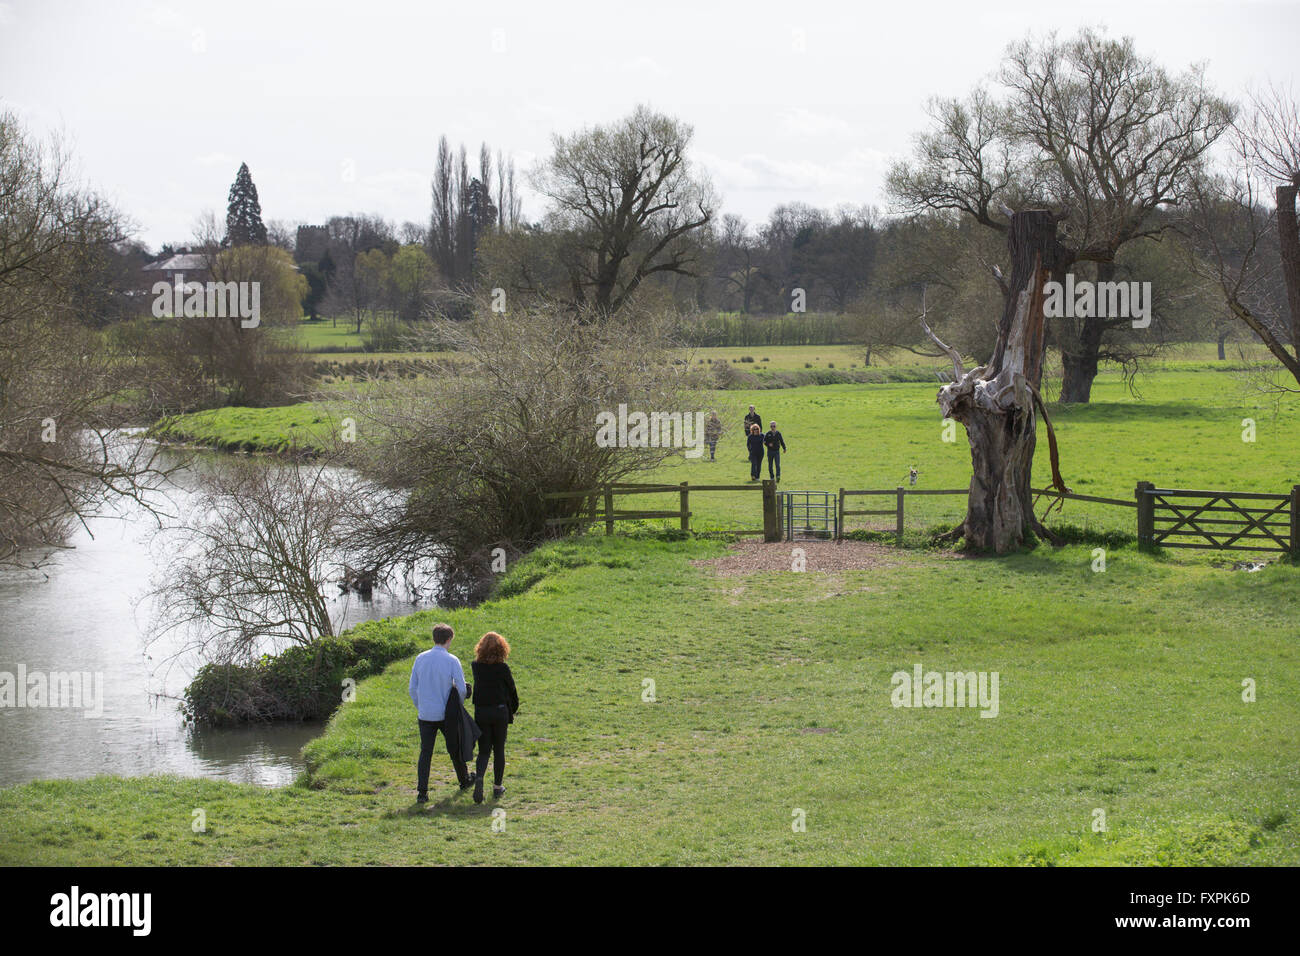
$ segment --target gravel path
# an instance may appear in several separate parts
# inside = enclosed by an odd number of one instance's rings
[[[897,565],[907,560],[908,552],[874,542],[844,541],[839,543],[824,541],[803,541],[768,543],[756,541],[737,541],[728,553],[718,558],[693,561],[694,565],[711,568],[719,576],[735,576],[760,571],[792,571],[793,552],[795,548],[803,549],[807,572],[831,572]]]

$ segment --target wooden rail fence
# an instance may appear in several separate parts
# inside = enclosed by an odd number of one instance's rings
[[[682,531],[690,531],[690,494],[695,493],[730,492],[760,492],[762,496],[763,528],[730,532],[737,535],[763,535],[766,541],[779,541],[782,533],[780,510],[777,506],[776,483],[770,480],[763,480],[759,483],[729,485],[661,484],[614,483],[595,489],[544,494],[544,500],[587,499],[584,513],[547,520],[548,526],[557,527],[572,524],[590,525],[604,522],[606,535],[612,535],[617,521],[677,518]],[[655,510],[615,509],[615,496],[678,493],[680,505],[676,511]],[[603,511],[597,506],[603,500]]]
[[[1300,560],[1300,485],[1294,485],[1288,494],[1162,489],[1149,482],[1138,482],[1134,501],[1032,488],[1036,504],[1045,497],[1136,509],[1138,545],[1147,550],[1163,547],[1286,552]],[[690,495],[720,492],[760,492],[762,504],[762,528],[729,532],[738,535],[762,535],[767,542],[782,540],[783,522],[775,482],[766,479],[759,483],[726,485],[654,484],[616,483],[592,489],[545,494],[546,501],[578,500],[573,514],[547,520],[548,527],[604,525],[606,535],[613,534],[617,521],[676,518],[682,531],[691,531]],[[901,487],[882,489],[838,489],[838,541],[845,535],[845,518],[894,516],[896,543],[902,546],[905,526],[905,503],[907,496],[969,495],[969,489],[921,489]],[[615,508],[615,498],[668,492],[678,494],[677,510]],[[846,508],[852,498],[892,497],[892,508]]]

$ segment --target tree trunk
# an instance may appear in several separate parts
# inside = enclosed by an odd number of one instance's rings
[[[1297,222],[1296,204],[1300,175],[1296,175],[1292,184],[1276,188],[1277,217],[1283,277],[1286,288],[1290,322],[1289,326],[1292,349],[1300,357],[1300,226]]]
[[[1090,356],[1088,347],[1083,344],[1083,340],[1090,337],[1087,325],[1096,323],[1095,319],[1086,319],[1079,341],[1080,351],[1062,352],[1062,381],[1060,399],[1061,403],[1089,403],[1091,387],[1098,372],[1097,352],[1093,349]]]
[[[1217,341],[1217,357],[1220,362],[1226,360],[1225,342],[1229,331],[1225,330],[1220,332]]]
[[[1086,403],[1090,401],[1091,388],[1099,370],[1099,357],[1106,320],[1095,316],[1076,320],[1080,323],[1077,340],[1062,344],[1062,384],[1060,402],[1065,403]],[[1115,272],[1114,262],[1097,262],[1097,284],[1111,281]]]
[[[968,498],[968,511],[962,525],[951,534],[964,536],[967,548],[1005,553],[1020,548],[1034,531],[1044,532],[1033,514],[1031,496],[1032,461],[1036,445],[1037,410],[1044,409],[1036,389],[1041,377],[1044,328],[1044,284],[1066,254],[1056,238],[1056,218],[1047,210],[1015,213],[1008,234],[1012,271],[995,354],[989,364],[964,373],[957,353],[939,343],[954,359],[954,382],[938,391],[938,401],[944,415],[964,423],[971,449],[973,473]],[[1055,445],[1053,439],[1053,485],[1065,489],[1055,464]]]

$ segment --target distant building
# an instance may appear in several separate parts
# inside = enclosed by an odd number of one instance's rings
[[[295,262],[317,264],[324,255],[329,245],[328,229],[324,226],[301,225],[297,229],[294,254]]]
[[[159,281],[173,282],[177,274],[182,274],[186,281],[206,282],[209,277],[206,258],[203,254],[193,253],[182,253],[147,263],[141,270],[145,277],[147,286]]]

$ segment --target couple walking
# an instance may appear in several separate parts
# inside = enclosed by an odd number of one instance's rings
[[[749,405],[749,411],[744,420],[747,438],[747,446],[751,468],[751,481],[759,481],[765,449],[768,458],[769,478],[779,481],[781,476],[781,453],[786,450],[784,439],[774,420],[770,422],[769,432],[761,432],[761,418],[756,411],[754,405]]]
[[[475,803],[482,803],[487,760],[492,757],[494,777],[493,796],[499,799],[504,793],[505,746],[507,729],[520,705],[511,670],[506,662],[511,649],[505,639],[493,630],[485,633],[476,645],[472,665],[473,683],[467,685],[460,661],[448,651],[455,634],[450,626],[441,622],[432,628],[434,647],[417,656],[410,677],[409,694],[417,709],[421,744],[417,767],[417,802],[426,803],[431,759],[439,730],[443,735],[462,792],[473,786]],[[467,765],[473,755],[475,739],[479,742],[476,772],[468,772]],[[475,707],[472,721],[463,703],[473,697]]]

